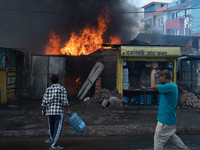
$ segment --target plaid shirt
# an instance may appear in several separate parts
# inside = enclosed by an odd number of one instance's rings
[[[42,107],[46,107],[46,111],[45,115],[64,115],[64,106],[68,106],[69,107],[67,96],[67,93],[64,87],[57,83],[58,84],[53,84],[49,87],[47,88],[43,97],[42,103],[41,105]]]

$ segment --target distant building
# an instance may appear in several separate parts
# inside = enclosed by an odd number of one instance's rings
[[[141,21],[145,23],[145,28],[147,33],[155,33],[164,34],[165,28],[165,23],[167,19],[167,16],[165,12],[164,14],[164,10],[168,9],[166,4],[168,3],[152,2],[148,4],[142,7],[143,9],[144,7],[144,17]]]
[[[200,34],[200,28],[199,30],[200,21],[199,23],[200,18],[199,13],[200,15],[200,1],[194,0],[173,0],[175,1],[171,3],[153,2],[152,2],[142,7],[143,9],[144,7],[144,17],[141,21],[145,23],[146,33],[153,33],[171,35],[192,35],[199,36]]]

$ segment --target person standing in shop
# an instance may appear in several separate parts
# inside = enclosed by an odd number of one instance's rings
[[[53,74],[51,78],[52,84],[51,86],[47,88],[43,97],[41,107],[42,105],[42,116],[48,116],[50,140],[46,140],[45,143],[47,143],[51,144],[49,150],[61,150],[64,148],[59,146],[58,147],[57,143],[62,131],[63,122],[64,118],[64,108],[68,109],[67,110],[67,115],[70,115],[71,113],[67,97],[67,93],[65,88],[59,84],[59,75],[57,74]]]
[[[177,145],[179,149],[184,150],[189,150],[182,141],[175,133],[176,129],[176,108],[178,100],[178,91],[177,87],[173,81],[172,83],[172,78],[170,72],[167,70],[162,70],[159,75],[159,78],[162,84],[158,85],[156,84],[155,80],[155,76],[158,72],[158,70],[154,69],[153,69],[151,73],[151,88],[154,89],[158,90],[161,95],[158,111],[158,113],[157,120],[158,120],[154,136],[154,150],[163,150],[163,148],[165,144],[168,140],[169,139],[176,145]]]

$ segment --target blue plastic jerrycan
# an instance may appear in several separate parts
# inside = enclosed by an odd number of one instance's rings
[[[83,131],[85,129],[86,125],[83,121],[77,114],[78,113],[72,113],[70,114],[72,115],[68,116],[67,120],[70,124],[75,130],[78,134],[79,133]]]

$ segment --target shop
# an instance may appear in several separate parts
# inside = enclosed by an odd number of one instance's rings
[[[200,82],[199,84],[200,77],[199,73],[200,67],[200,56],[196,55],[182,55],[182,56],[178,58],[178,65],[177,82],[178,86],[180,86],[184,88],[184,89],[189,91],[193,93],[197,93],[195,92],[200,91]]]
[[[29,87],[30,86],[29,77],[30,79],[29,72],[30,69],[29,64],[29,53],[25,50],[20,49],[22,50],[12,48],[8,48],[0,47],[0,106],[5,106],[9,104],[10,105],[15,101],[22,99],[22,96],[25,95],[31,91]]]
[[[123,98],[123,102],[134,105],[144,105],[142,106],[151,105],[158,105],[160,96],[158,91],[151,89],[151,72],[153,68],[161,70],[166,69],[170,70],[172,77],[173,82],[176,83],[177,79],[176,72],[177,74],[177,59],[180,55],[180,47],[170,46],[162,46],[122,46],[118,47],[117,71],[116,85],[121,98]],[[158,75],[155,75],[156,83],[161,85]]]

